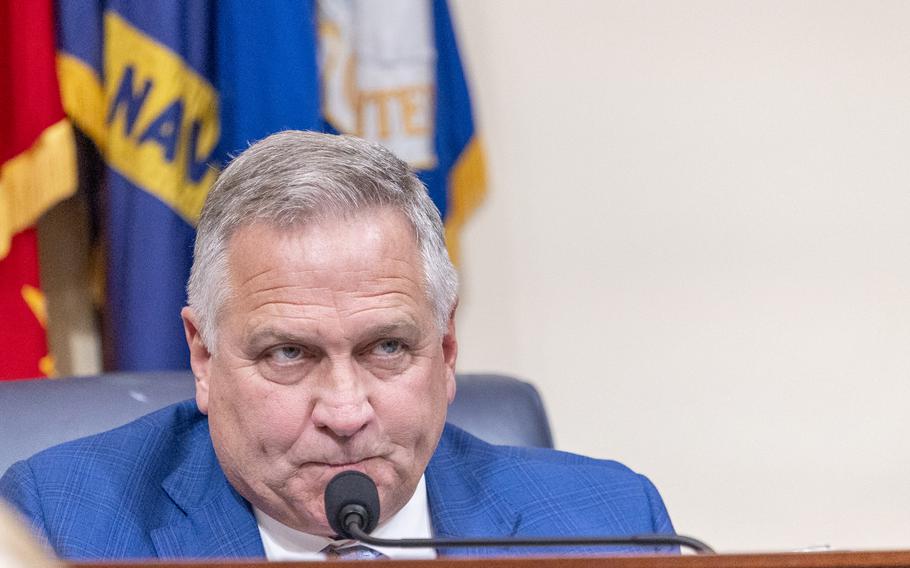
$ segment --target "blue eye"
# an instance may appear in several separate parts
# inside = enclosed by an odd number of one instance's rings
[[[378,354],[386,356],[395,355],[399,353],[404,349],[404,345],[400,340],[394,339],[382,340],[374,346],[374,351]]]
[[[272,358],[281,363],[293,362],[298,360],[303,356],[303,351],[300,347],[289,345],[288,345],[275,348],[271,353]]]

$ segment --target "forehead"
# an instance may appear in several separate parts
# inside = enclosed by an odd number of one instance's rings
[[[358,291],[361,295],[396,289],[414,296],[426,296],[423,270],[414,229],[404,215],[392,209],[373,209],[349,216],[310,220],[285,227],[277,227],[266,222],[253,222],[238,229],[228,242],[228,270],[233,296],[242,302],[245,297],[288,294],[305,301],[305,296],[319,292]]]

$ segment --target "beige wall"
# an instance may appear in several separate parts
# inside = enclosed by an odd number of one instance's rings
[[[536,382],[546,397],[560,448],[618,459],[649,475],[662,491],[679,530],[699,536],[722,549],[790,549],[813,545],[910,548],[910,57],[910,3],[858,1],[506,1],[452,0],[488,155],[491,184],[487,203],[465,230],[460,368],[514,372]]]

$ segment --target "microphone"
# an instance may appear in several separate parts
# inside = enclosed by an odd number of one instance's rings
[[[380,515],[379,495],[376,486],[370,477],[358,471],[344,471],[332,478],[325,489],[325,506],[327,519],[331,527],[337,534],[373,546],[399,548],[503,547],[530,546],[646,546],[675,545],[689,548],[700,554],[715,554],[709,545],[695,538],[672,534],[649,534],[612,537],[574,537],[431,539],[384,539],[373,537],[368,534],[376,528]]]
[[[370,477],[363,473],[351,470],[342,472],[333,477],[325,488],[325,507],[327,519],[331,527],[337,534],[351,538],[348,526],[357,526],[367,533],[372,532],[377,525],[380,515],[380,503],[376,485]]]

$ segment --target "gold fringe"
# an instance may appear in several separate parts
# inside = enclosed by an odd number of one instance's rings
[[[47,327],[47,303],[45,294],[39,289],[27,284],[21,288],[21,296],[38,321],[42,328],[46,331]],[[52,377],[56,374],[55,361],[52,355],[49,354],[44,356],[39,360],[38,367],[41,374],[47,377]]]
[[[47,312],[46,297],[42,291],[30,285],[24,284],[20,292],[23,299],[40,324],[42,328],[46,329],[47,325]]]
[[[481,203],[486,192],[486,175],[482,145],[476,134],[467,145],[450,173],[449,180],[450,191],[447,219],[445,225],[445,236],[448,250],[453,263],[458,267],[460,259],[460,248],[459,235],[461,229],[469,217]]]
[[[38,364],[39,370],[45,377],[52,378],[56,378],[56,365],[55,358],[50,354],[44,356],[40,359]]]
[[[74,135],[70,121],[63,119],[42,132],[31,148],[0,165],[0,260],[8,254],[12,237],[19,232],[33,225],[46,210],[74,193],[77,185],[77,167]]]

